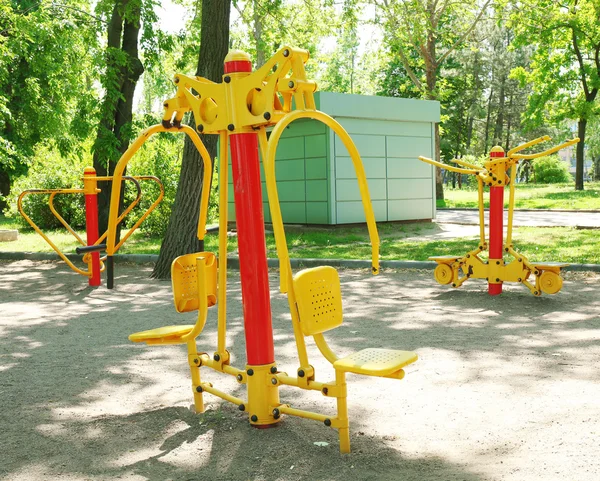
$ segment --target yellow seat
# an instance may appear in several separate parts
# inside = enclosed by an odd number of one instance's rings
[[[389,376],[399,371],[404,367],[415,362],[418,358],[416,353],[410,351],[406,351],[372,348],[368,348],[357,352],[334,362],[333,367],[341,371],[374,376],[385,377]]]
[[[300,271],[292,280],[292,301],[297,309],[297,316],[292,315],[301,364],[299,375],[302,379],[308,371],[314,373],[313,369],[308,362],[303,336],[312,336],[317,346],[326,359],[331,362],[336,374],[335,378],[337,409],[337,417],[330,421],[330,425],[335,426],[339,432],[341,453],[350,452],[349,427],[346,394],[346,373],[351,373],[397,379],[404,378],[404,367],[416,361],[418,357],[415,352],[375,348],[367,348],[340,359],[332,351],[322,334],[341,325],[343,320],[341,289],[338,272],[332,267],[323,266]]]
[[[181,344],[187,342],[181,338],[193,331],[194,325],[172,325],[135,333],[129,336],[129,340],[135,342],[145,342],[148,344]]]
[[[214,254],[207,252],[200,252],[179,256],[173,262],[171,268],[171,275],[174,301],[176,310],[180,313],[194,311],[198,309],[199,302],[197,277],[197,261],[198,257],[203,257],[206,261],[205,265],[206,275],[205,288],[209,308],[217,303],[217,264]]]

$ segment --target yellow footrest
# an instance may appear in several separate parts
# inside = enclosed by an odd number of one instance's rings
[[[548,271],[553,272],[557,274],[559,274],[561,268],[567,267],[571,264],[565,263],[532,263],[532,264],[536,269],[544,271]]]
[[[341,371],[383,377],[388,376],[398,371],[402,368],[416,361],[418,357],[416,353],[409,351],[390,350],[386,349],[369,348],[362,350],[344,358],[337,360],[333,365],[334,368]]]
[[[448,255],[444,256],[434,256],[428,257],[428,260],[432,260],[438,262],[438,263],[449,264],[455,261],[461,257],[462,256],[457,256]]]
[[[136,342],[145,342],[148,344],[175,344],[186,343],[181,338],[192,331],[195,325],[174,325],[170,326],[166,326],[150,330],[134,333],[129,336],[129,340]]]

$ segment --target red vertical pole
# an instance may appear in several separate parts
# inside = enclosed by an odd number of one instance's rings
[[[97,189],[96,172],[94,168],[89,167],[84,169],[84,189],[85,201],[86,223],[87,245],[90,246],[95,244],[99,237],[98,217],[97,196]],[[92,275],[89,279],[89,286],[99,286],[101,282],[100,273],[100,252],[93,252],[88,254],[92,256],[91,269]]]
[[[229,135],[230,143],[239,257],[247,357],[247,364],[256,366],[274,363],[274,353],[266,247],[259,161],[258,140],[257,134],[250,130],[238,132],[235,125],[229,124],[229,130],[236,132]],[[251,61],[228,55],[225,62],[225,83],[229,75],[244,76],[252,71]]]
[[[490,186],[490,193],[489,222],[489,264],[496,263],[501,260],[500,265],[503,265],[503,214],[504,178],[505,174],[504,169],[499,169],[498,171],[502,177],[502,184],[498,186]],[[498,281],[490,277],[488,280],[488,293],[491,295],[498,295],[502,293],[502,281]],[[495,146],[490,152],[490,159],[499,158],[504,157],[504,151],[501,147]]]

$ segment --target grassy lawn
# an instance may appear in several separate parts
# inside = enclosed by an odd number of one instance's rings
[[[595,209],[600,210],[600,182],[586,182],[583,191],[575,191],[573,183],[565,184],[517,184],[515,191],[515,207],[533,209]],[[444,191],[444,201],[437,200],[437,207],[456,208],[478,208],[478,197],[477,190],[453,189],[446,187]],[[505,206],[508,206],[508,189],[505,195]],[[488,206],[488,197],[487,192],[484,196],[486,208]]]
[[[600,264],[600,247],[597,230],[580,230],[564,227],[542,228],[519,227],[514,231],[514,243],[518,251],[533,261],[547,261]],[[435,224],[416,224],[380,224],[379,229],[381,240],[380,254],[382,260],[427,260],[428,256],[449,255],[461,255],[477,246],[478,238],[474,236],[449,239],[436,239],[433,235],[440,230]],[[298,258],[370,259],[370,245],[365,227],[325,228],[297,228],[288,228],[287,239],[291,256]],[[0,229],[20,228],[19,241],[0,243],[0,251],[52,252],[50,247],[35,231],[22,229],[12,220],[0,216]],[[161,238],[143,236],[138,230],[125,244],[119,253],[140,254],[159,254]],[[59,248],[68,253],[73,253],[78,244],[69,233],[56,231],[47,234]],[[217,234],[208,234],[206,238],[206,250],[218,252]],[[268,257],[276,257],[274,235],[267,233]],[[229,237],[228,251],[237,251],[237,238]]]

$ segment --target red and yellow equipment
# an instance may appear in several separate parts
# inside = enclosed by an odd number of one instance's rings
[[[249,55],[234,50],[226,57],[223,83],[215,83],[199,77],[175,76],[176,96],[164,102],[165,112],[162,124],[148,129],[140,141],[159,131],[186,132],[197,146],[205,163],[204,187],[210,185],[211,161],[195,131],[181,124],[185,112],[193,112],[198,133],[220,135],[219,182],[219,253],[201,252],[178,257],[172,264],[172,281],[175,306],[179,312],[198,311],[196,324],[168,326],[132,334],[130,340],[151,345],[186,344],[196,411],[204,412],[203,393],[210,393],[236,405],[248,415],[251,424],[260,427],[276,425],[284,414],[316,420],[339,430],[341,452],[350,452],[346,381],[347,372],[396,379],[404,378],[404,367],[418,360],[414,352],[383,349],[366,349],[339,359],[328,345],[323,334],[341,325],[343,317],[340,281],[336,269],[326,266],[303,270],[293,276],[280,209],[275,173],[275,154],[282,132],[294,119],[311,118],[326,124],[340,137],[351,156],[356,172],[372,246],[372,273],[379,273],[379,240],[363,165],[353,141],[337,121],[316,109],[314,95],[318,85],[306,78],[304,66],[309,56],[307,51],[285,46],[253,74]],[[269,203],[279,262],[280,291],[287,293],[299,362],[297,373],[290,375],[278,369],[274,352],[259,161],[259,151],[262,157]],[[231,366],[226,342],[228,156],[228,143],[231,150],[247,362],[243,369]],[[282,384],[315,391],[336,400],[337,414],[329,415],[297,409],[280,401],[279,388]],[[236,378],[238,383],[247,385],[247,399],[232,396],[200,380],[200,367],[208,367]],[[121,175],[131,156],[126,152],[115,169],[110,211],[107,243],[108,267],[115,250],[115,237]],[[218,330],[217,349],[212,355],[198,350],[196,340],[205,325],[208,307],[216,303],[218,307]],[[335,380],[328,382],[317,381],[314,367],[309,362],[305,341],[305,336],[312,336],[324,357],[331,363],[335,373]],[[204,239],[209,188],[202,190],[198,237]],[[267,137],[267,128],[272,128],[271,135]]]
[[[420,160],[440,168],[463,174],[472,174],[476,176],[478,183],[480,238],[478,247],[462,256],[436,256],[428,258],[438,263],[433,275],[437,282],[443,285],[450,284],[454,287],[460,287],[467,279],[474,278],[488,280],[488,294],[493,295],[501,294],[503,282],[516,282],[524,284],[536,297],[543,293],[556,294],[562,288],[563,280],[560,274],[561,269],[569,265],[562,263],[532,263],[523,255],[515,251],[512,239],[516,176],[518,161],[532,159],[552,154],[564,148],[579,142],[578,137],[545,151],[533,154],[519,154],[520,151],[544,141],[550,140],[550,136],[544,136],[513,148],[506,154],[500,146],[492,148],[489,158],[482,167],[459,160],[452,161],[462,167],[455,167],[421,156]],[[486,241],[484,223],[484,186],[489,187],[490,196],[489,219],[489,246]],[[508,184],[510,188],[509,193],[507,233],[506,240],[503,242],[504,188]],[[488,249],[489,257],[486,261],[478,255]],[[533,273],[535,278],[530,278]]]
[[[20,214],[72,270],[88,278],[89,286],[95,287],[101,284],[100,274],[105,271],[104,263],[106,256],[100,258],[100,252],[104,250],[106,246],[104,242],[108,234],[108,230],[99,236],[97,197],[99,191],[98,182],[108,182],[113,180],[113,176],[97,176],[94,168],[86,167],[82,178],[83,184],[83,189],[27,189],[18,196],[17,205]],[[75,239],[82,246],[76,248],[76,254],[83,254],[83,262],[87,264],[86,270],[77,267],[67,256],[39,227],[26,213],[22,201],[29,195],[48,195],[48,203],[50,211]],[[118,251],[125,242],[158,205],[164,197],[164,188],[162,182],[156,176],[126,176],[122,178],[134,183],[137,191],[136,197],[118,217],[115,226],[121,223],[126,217],[139,203],[142,197],[141,182],[148,181],[155,182],[159,188],[159,195],[133,225],[121,238],[115,247],[114,252]],[[84,194],[85,200],[86,228],[86,238],[85,242],[80,236],[59,213],[54,205],[55,196],[66,194]]]

